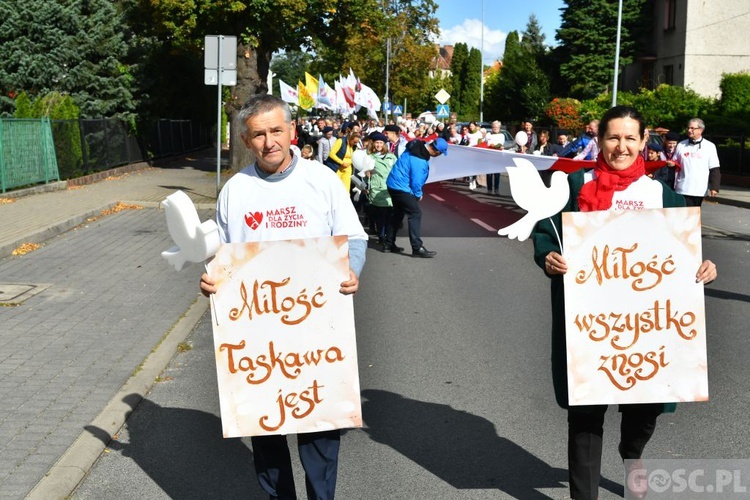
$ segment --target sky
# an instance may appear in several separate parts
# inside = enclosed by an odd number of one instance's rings
[[[561,8],[565,6],[563,0],[436,0],[438,7],[436,14],[440,22],[441,33],[440,44],[443,45],[461,42],[481,50],[483,44],[483,64],[490,65],[496,60],[502,58],[507,34],[514,30],[522,33],[525,29],[531,14],[535,14],[541,27],[547,45],[556,45],[555,34],[561,23]],[[484,33],[482,37],[482,20],[484,24]]]

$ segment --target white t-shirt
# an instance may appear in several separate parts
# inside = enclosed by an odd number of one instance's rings
[[[615,191],[612,200],[612,205],[609,210],[633,210],[663,208],[663,185],[658,181],[644,175],[639,179],[630,184],[624,191]],[[588,182],[594,178],[593,171],[584,174],[584,182]]]
[[[488,133],[485,138],[488,145],[492,146],[503,145],[505,141],[505,135],[501,132],[499,133]]]
[[[482,135],[481,131],[477,130],[477,132],[473,133],[469,133],[467,134],[468,140],[468,145],[471,146],[476,146],[482,139]]]
[[[708,186],[709,170],[720,166],[716,146],[705,138],[698,143],[692,144],[687,140],[680,142],[677,146],[673,159],[681,168],[677,171],[675,179],[675,191],[680,194],[701,197],[705,196]]]
[[[217,203],[217,221],[222,242],[231,243],[311,238],[345,234],[351,239],[368,240],[347,192],[338,176],[330,169],[318,162],[297,158],[295,166],[287,176],[276,181],[259,178],[254,165],[247,167],[229,179],[220,194]]]

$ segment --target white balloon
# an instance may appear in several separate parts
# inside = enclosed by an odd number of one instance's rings
[[[528,136],[526,132],[524,131],[519,131],[515,136],[515,141],[518,146],[524,146],[527,144],[528,140]]]
[[[361,149],[353,151],[352,158],[352,164],[357,172],[366,172],[374,169],[375,165],[375,161],[372,157],[368,155],[366,151]]]

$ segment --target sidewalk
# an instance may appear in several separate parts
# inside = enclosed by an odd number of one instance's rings
[[[207,301],[199,296],[197,282],[202,269],[197,265],[176,273],[158,254],[172,245],[159,202],[178,188],[186,192],[197,205],[202,221],[213,216],[216,187],[214,151],[209,150],[154,168],[145,168],[86,185],[10,199],[10,194],[0,195],[0,307],[0,346],[0,498],[65,498],[75,487],[105,448],[100,437],[83,430],[90,425],[115,435],[137,403],[124,395],[145,395],[207,308]],[[717,202],[750,208],[750,189],[723,187]],[[41,247],[21,256],[10,256],[13,250],[27,243],[42,243]],[[480,188],[471,194],[466,187],[465,192],[492,204],[503,200],[485,195]],[[462,182],[454,185],[464,192]]]
[[[105,448],[101,441],[83,430],[90,423],[115,434],[133,408],[123,407],[121,391],[144,395],[206,309],[207,301],[198,294],[199,265],[178,273],[160,257],[160,252],[173,246],[159,202],[179,188],[191,197],[204,220],[213,216],[216,189],[215,154],[210,149],[155,168],[147,167],[91,184],[14,198],[8,192],[0,197],[0,346],[0,498],[63,498],[69,494]],[[29,243],[41,243],[40,247],[23,255],[11,256],[12,251]]]

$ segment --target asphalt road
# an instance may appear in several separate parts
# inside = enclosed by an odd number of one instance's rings
[[[566,498],[566,415],[554,402],[549,365],[549,282],[532,262],[532,244],[498,237],[491,231],[520,217],[505,199],[477,200],[434,186],[425,197],[423,232],[426,247],[439,253],[433,260],[370,251],[355,303],[364,428],[346,431],[342,442],[337,497],[344,499],[427,499]],[[76,499],[265,498],[254,479],[249,439],[222,439],[210,322],[206,316],[190,335],[191,350],[178,354],[72,497]],[[680,405],[676,413],[661,416],[645,455],[662,458],[748,458],[750,431],[746,424],[750,401],[750,378],[746,377],[750,345],[744,320],[750,296],[747,261],[750,253],[750,210],[708,203],[703,210],[704,256],[717,262],[720,278],[706,289],[711,402]],[[606,418],[601,499],[621,496],[623,472],[616,449],[620,416],[611,407]],[[298,489],[302,492],[303,478],[298,476]],[[93,427],[90,432],[109,438]]]

